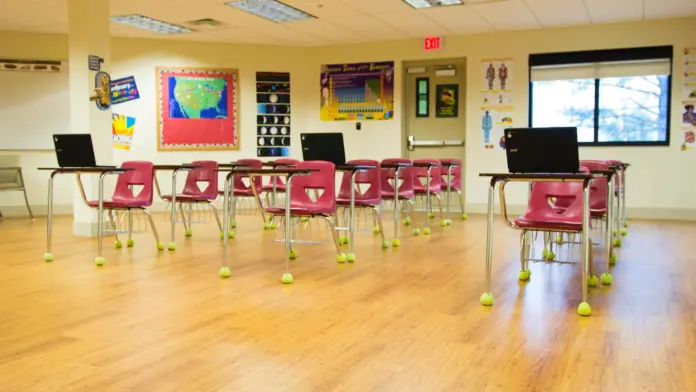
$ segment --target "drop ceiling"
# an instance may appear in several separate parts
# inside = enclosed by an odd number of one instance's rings
[[[465,5],[422,9],[415,9],[400,0],[287,0],[283,2],[317,17],[316,19],[278,24],[225,5],[226,0],[111,0],[111,15],[140,14],[171,23],[192,27],[198,31],[189,34],[173,35],[162,35],[111,22],[112,36],[212,42],[227,42],[253,44],[316,46],[351,43],[372,42],[421,37],[428,35],[458,35],[510,30],[536,29],[550,27],[696,16],[696,0],[468,0]],[[65,0],[1,0],[0,5],[0,30],[67,34],[67,6]],[[222,23],[217,26],[192,26],[187,22],[208,18]]]

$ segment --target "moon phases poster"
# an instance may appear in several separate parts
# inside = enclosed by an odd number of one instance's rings
[[[257,118],[257,157],[284,157],[290,155],[291,125],[290,82],[290,74],[274,72],[256,72]]]

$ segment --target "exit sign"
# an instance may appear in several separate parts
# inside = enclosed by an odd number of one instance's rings
[[[426,37],[424,40],[424,47],[425,51],[431,51],[440,50],[441,46],[442,40],[440,36],[435,36],[431,37]]]

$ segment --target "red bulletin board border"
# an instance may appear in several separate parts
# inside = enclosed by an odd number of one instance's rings
[[[186,67],[156,67],[157,114],[158,150],[163,151],[204,150],[239,150],[240,146],[239,130],[238,69],[221,69]],[[170,118],[168,76],[213,77],[223,77],[227,79],[227,119],[192,119]]]

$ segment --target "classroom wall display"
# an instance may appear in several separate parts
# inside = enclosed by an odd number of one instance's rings
[[[504,129],[512,127],[514,110],[512,89],[514,73],[514,61],[510,58],[499,58],[495,59],[481,59],[481,91],[480,95],[481,115],[481,129],[483,133],[483,145],[486,150],[493,150],[497,148],[505,149],[504,138]]]
[[[157,108],[158,150],[170,151],[183,150],[238,150],[240,146],[238,122],[238,71],[234,69],[219,69],[176,67],[156,67],[157,93]]]
[[[120,103],[126,102],[140,98],[139,92],[134,77],[130,76],[131,77],[127,77],[111,81],[111,85],[110,89],[111,95],[111,102],[113,106]]]
[[[365,63],[321,65],[320,86],[321,102],[320,117],[322,121],[362,120],[391,120],[394,116],[394,61]]]
[[[136,118],[113,113],[112,114],[112,126],[113,148],[128,151],[131,149]]]
[[[290,74],[275,72],[256,72],[256,81],[257,121],[257,157],[285,157],[290,155],[291,127]]]
[[[696,140],[696,52],[696,48],[684,48],[684,74],[682,90],[682,94],[683,98],[682,105],[683,112],[681,118],[681,129],[682,133],[681,146],[681,151],[688,151],[693,150]]]
[[[436,87],[436,104],[435,113],[437,118],[454,118],[458,117],[458,110],[459,102],[458,98],[459,86],[458,84],[448,84],[442,85],[438,84]]]

